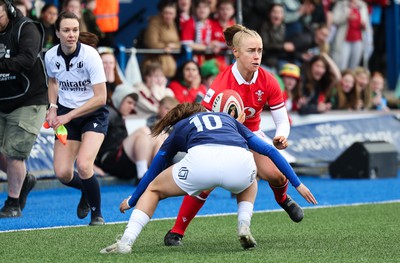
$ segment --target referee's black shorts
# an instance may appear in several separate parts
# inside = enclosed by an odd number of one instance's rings
[[[69,122],[65,126],[68,132],[67,140],[72,140],[81,141],[82,134],[86,132],[91,131],[99,133],[107,134],[108,126],[108,116],[109,112],[107,106],[103,106],[97,110],[88,114],[74,119]],[[57,113],[59,115],[63,115],[73,110],[73,109],[68,108],[58,104],[58,108]]]

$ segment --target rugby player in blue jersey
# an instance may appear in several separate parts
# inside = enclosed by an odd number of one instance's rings
[[[257,244],[250,231],[250,224],[253,211],[253,206],[257,192],[256,167],[251,149],[272,159],[277,166],[301,195],[310,203],[316,204],[317,202],[313,195],[306,186],[302,184],[290,165],[276,149],[258,137],[242,124],[226,113],[207,112],[206,108],[199,104],[184,103],[175,107],[162,119],[155,126],[152,133],[155,136],[172,129],[170,134],[156,155],[149,169],[132,195],[121,202],[120,209],[122,213],[135,206],[122,238],[115,243],[101,250],[100,253],[130,253],[134,243],[144,226],[150,221],[159,201],[168,197],[184,195],[197,195],[203,190],[221,187],[237,195],[238,211],[238,235],[240,243],[244,249],[254,248]],[[178,151],[187,153],[181,161],[168,167],[175,155]]]

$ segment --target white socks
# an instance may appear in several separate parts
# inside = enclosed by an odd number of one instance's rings
[[[140,160],[136,162],[135,161],[137,172],[137,177],[138,179],[142,179],[142,178],[148,169],[147,162],[146,160]]]
[[[243,202],[238,203],[238,221],[239,223],[242,222],[246,224],[248,226],[250,226],[251,219],[254,205],[250,202],[246,201],[241,201]]]
[[[132,213],[123,235],[121,239],[121,242],[126,243],[131,246],[136,240],[138,236],[146,224],[150,221],[150,217],[147,214],[140,210],[136,209],[134,209]]]

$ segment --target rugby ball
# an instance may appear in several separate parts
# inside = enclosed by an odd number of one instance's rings
[[[212,111],[215,112],[224,112],[229,114],[233,117],[236,118],[240,115],[239,114],[243,112],[244,108],[243,102],[239,94],[235,91],[231,89],[226,89],[228,90],[224,90],[216,96],[213,102],[212,107]]]

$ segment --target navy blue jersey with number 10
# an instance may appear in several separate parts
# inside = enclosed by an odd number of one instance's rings
[[[212,144],[235,146],[248,149],[247,143],[245,138],[253,136],[253,133],[248,130],[247,135],[245,129],[240,129],[237,124],[240,124],[233,118],[225,113],[202,112],[180,121],[175,125],[172,132],[159,151],[165,151],[169,155],[175,155],[177,151],[186,152],[191,148],[199,145]]]
[[[167,167],[177,152],[186,152],[191,148],[200,145],[210,144],[219,145],[235,146],[247,149],[251,149],[261,154],[268,156],[277,166],[280,170],[289,180],[294,187],[298,187],[301,183],[299,179],[288,162],[284,158],[273,146],[268,144],[250,131],[249,129],[226,113],[214,112],[200,112],[182,120],[175,124],[171,133],[163,144],[152,162],[150,167],[129,200],[129,206],[134,206],[151,181]]]

